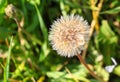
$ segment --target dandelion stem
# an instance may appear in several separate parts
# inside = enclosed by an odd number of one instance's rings
[[[88,66],[80,54],[77,55],[77,56],[79,60],[86,68],[92,76],[101,82],[105,82],[105,81],[94,73]]]
[[[28,36],[30,38],[40,45],[43,43],[38,39],[31,35],[30,33],[26,32],[26,30],[21,27],[20,23],[17,18],[14,18],[15,21],[18,27],[18,31],[19,33],[22,32]],[[20,35],[22,35],[21,33]]]

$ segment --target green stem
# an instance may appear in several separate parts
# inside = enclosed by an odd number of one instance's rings
[[[10,44],[8,52],[7,60],[6,67],[4,69],[4,82],[8,82],[9,76],[9,70],[10,62],[10,58],[12,47],[13,36],[12,38],[11,36]]]
[[[31,35],[30,33],[26,32],[27,31],[23,28],[21,26],[18,20],[17,19],[16,17],[15,19],[14,19],[18,27],[18,33],[22,32],[28,36],[30,38],[40,45],[42,45],[42,42],[38,39]]]

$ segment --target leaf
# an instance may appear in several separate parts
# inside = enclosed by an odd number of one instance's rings
[[[32,18],[33,22],[30,24],[29,25],[27,29],[25,29],[29,32],[30,32],[34,31],[37,27],[37,26],[39,23],[37,19],[37,15],[35,14]]]
[[[46,26],[42,17],[41,13],[38,8],[36,4],[34,5],[37,12],[39,22],[40,28],[42,32],[44,39],[44,41],[47,41],[48,37],[47,27]]]
[[[113,36],[115,35],[113,31],[111,30],[109,25],[107,21],[105,20],[103,20],[102,23],[101,30],[102,34],[106,36],[106,37]]]
[[[101,52],[104,56],[104,61],[106,64],[110,64],[111,63],[110,56],[116,53],[114,52],[117,44],[118,38],[115,34],[111,29],[107,21],[105,20],[102,21],[102,26],[101,26],[99,34],[95,37],[95,40],[96,46],[100,53]]]
[[[32,4],[32,5],[37,4],[39,5],[40,4],[40,0],[27,0],[28,2]]]
[[[96,41],[104,43],[111,44],[117,43],[117,39],[118,40],[116,35],[115,34],[111,29],[107,21],[105,20],[102,21],[102,25],[100,31],[100,32],[96,38]]]
[[[0,0],[0,13],[3,13],[6,5],[7,5],[7,0]]]
[[[103,69],[101,64],[98,64],[96,65],[95,66],[96,73],[102,77],[103,77],[103,80],[107,82],[109,79],[109,74],[105,69],[104,67]]]
[[[56,72],[47,72],[47,76],[51,78],[57,78],[64,77],[65,76],[65,72],[60,72],[54,71]]]
[[[75,80],[73,79],[79,80],[85,82],[90,82],[86,77],[88,72],[84,66],[82,65],[77,66],[79,65],[70,65],[70,67],[68,68],[66,68],[66,73],[65,71],[59,72],[60,71],[47,72],[47,76],[53,79],[62,79],[66,80],[68,79],[72,79]],[[72,73],[68,73],[67,70],[71,70],[69,71]],[[69,68],[70,68],[71,69],[69,69]],[[60,80],[60,82],[61,82],[61,81]]]
[[[120,75],[120,65],[118,65],[114,70],[114,72],[113,70],[114,74],[118,75],[119,77]]]
[[[12,31],[6,28],[0,27],[0,39],[4,39],[10,35],[11,34],[16,32],[14,31]]]
[[[46,58],[50,51],[48,47],[47,48],[47,43],[44,43],[40,46],[42,46],[42,49],[41,49],[39,61],[41,62]]]
[[[21,73],[25,68],[25,62],[24,61],[22,62],[20,63],[22,64],[18,64],[20,65],[16,68],[15,72],[13,72],[12,78],[15,78],[19,76],[22,76]]]
[[[88,72],[84,66],[83,65],[79,65],[78,67],[77,65],[77,68],[72,70],[71,67],[69,67],[73,75],[77,78],[82,77],[86,77],[88,73]],[[75,65],[71,65],[73,66]],[[74,68],[75,68],[76,67],[74,67]]]
[[[60,7],[61,11],[64,16],[67,14],[65,10],[65,5],[63,1],[64,0],[60,0]]]
[[[90,82],[100,82],[100,81],[93,79],[91,79]]]
[[[74,65],[70,65],[74,67],[75,68],[71,68],[69,67],[71,71],[72,76],[73,75],[72,79],[74,77],[79,80],[85,82],[91,82],[85,77],[87,77],[88,71],[83,65],[76,66],[76,69]],[[67,78],[71,78],[69,73],[67,73],[65,77]]]
[[[101,14],[116,14],[120,12],[120,6],[117,7],[109,10],[107,10],[100,13]]]
[[[4,82],[8,82],[9,76],[10,64],[10,60],[12,48],[13,38],[12,36],[10,40],[10,45],[8,51],[8,55],[7,53],[8,57],[7,55],[6,65],[4,69]]]
[[[39,23],[43,36],[44,40],[43,41],[43,45],[41,46],[42,48],[41,47],[40,58],[39,59],[41,63],[45,58],[46,58],[50,51],[48,47],[48,35],[47,28],[43,20],[41,13],[38,8],[36,4],[34,4],[35,8],[36,9],[39,21]]]

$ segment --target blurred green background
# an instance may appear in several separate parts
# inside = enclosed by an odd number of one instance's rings
[[[90,26],[91,26],[91,34],[90,32],[91,39],[89,42],[88,47],[84,50],[82,55],[85,60],[93,71],[99,76],[103,78],[105,81],[110,82],[120,82],[120,1],[118,0],[0,0],[0,82],[56,82],[99,82],[91,76],[84,66],[80,63],[77,57],[67,58],[57,55],[56,51],[53,51],[50,46],[48,40],[48,34],[49,32],[50,26],[56,18],[58,18],[62,15],[73,14],[77,14],[83,17],[88,21]],[[5,9],[9,4],[13,4],[16,8],[17,12],[17,16],[18,22],[21,26],[22,28],[20,32],[18,29],[18,25],[14,17],[10,18],[5,14]],[[118,64],[113,70],[112,73],[108,73],[105,69],[105,66],[113,65],[113,63],[111,59],[112,56],[115,59]]]

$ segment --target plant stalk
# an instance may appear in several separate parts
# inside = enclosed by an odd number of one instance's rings
[[[105,81],[94,73],[88,66],[80,54],[77,55],[77,56],[79,60],[86,68],[92,76],[101,82],[105,82]]]
[[[11,37],[10,43],[8,51],[8,57],[7,55],[6,65],[4,69],[4,82],[8,82],[9,76],[10,63],[10,59],[12,48],[13,37]]]

